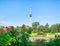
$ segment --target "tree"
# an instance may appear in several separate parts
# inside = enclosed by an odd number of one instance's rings
[[[53,24],[50,28],[51,32],[60,32],[60,24]]]
[[[48,46],[60,46],[60,38],[54,38],[56,39],[52,39],[45,45]]]
[[[60,32],[60,24],[58,24],[57,27],[58,32]]]
[[[39,25],[40,25],[39,22],[33,22],[32,25],[33,29],[38,29]]]
[[[45,31],[46,33],[49,32],[49,24],[47,22],[45,26]]]
[[[0,26],[0,29],[4,28],[4,26]]]
[[[43,25],[40,25],[38,28],[38,34],[43,34],[45,29]]]

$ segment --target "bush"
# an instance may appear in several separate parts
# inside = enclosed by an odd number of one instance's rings
[[[51,40],[45,45],[48,46],[60,46],[60,38],[56,38]]]
[[[44,43],[46,43],[44,39],[40,39],[36,40],[34,43],[33,41],[33,46],[46,46],[46,44]]]
[[[1,35],[0,33],[0,46],[31,46],[31,42],[29,41],[29,37],[30,35],[28,34],[31,34],[31,28],[28,29],[28,30],[24,27],[22,27],[19,33],[17,30],[4,31]]]

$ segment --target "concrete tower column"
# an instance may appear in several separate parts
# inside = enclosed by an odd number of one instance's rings
[[[32,7],[30,7],[30,15],[29,13],[30,21],[30,25],[32,28]]]

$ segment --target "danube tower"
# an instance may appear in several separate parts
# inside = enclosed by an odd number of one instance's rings
[[[32,28],[32,7],[30,7],[30,15],[29,13],[30,21],[30,25]]]

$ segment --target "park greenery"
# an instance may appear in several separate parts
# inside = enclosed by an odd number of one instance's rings
[[[60,46],[60,35],[58,38],[57,35],[54,34],[58,33],[60,33],[60,24],[59,23],[55,24],[54,24],[50,26],[49,25],[47,22],[46,25],[42,25],[38,22],[33,22],[32,25],[32,27],[31,27],[28,25],[23,24],[22,26],[15,26],[17,27],[11,26],[6,27],[4,26],[0,26],[0,46]],[[47,38],[43,39],[38,39],[32,42],[29,38],[32,37],[30,38],[38,36],[40,37],[42,34],[42,37],[46,37],[48,33],[48,35],[50,35],[54,36],[53,35],[56,37],[54,38],[49,38],[49,41]]]

